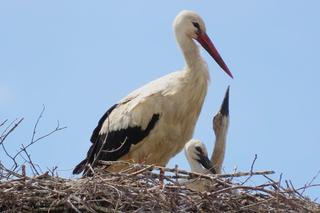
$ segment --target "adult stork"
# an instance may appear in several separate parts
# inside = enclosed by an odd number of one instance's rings
[[[87,173],[88,169],[97,166],[97,160],[114,161],[119,160],[141,162],[165,166],[171,157],[181,151],[187,141],[191,138],[207,91],[209,76],[207,65],[200,55],[199,50],[195,42],[199,42],[227,74],[232,77],[231,73],[206,33],[205,25],[201,17],[194,12],[190,11],[183,11],[178,14],[173,23],[176,39],[183,53],[186,63],[186,67],[180,71],[171,73],[149,83],[134,91],[114,105],[102,116],[92,134],[91,139],[92,144],[85,159],[77,165],[73,171],[74,175],[82,172]],[[119,171],[121,168],[114,166],[109,166],[108,171]]]

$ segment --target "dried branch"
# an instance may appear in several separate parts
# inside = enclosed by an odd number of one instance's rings
[[[191,179],[199,177],[211,180],[217,178],[222,178],[239,177],[251,175],[251,176],[260,175],[267,175],[274,174],[274,171],[259,171],[253,172],[255,171],[245,172],[238,172],[230,174],[204,174],[192,172],[190,172],[176,168],[169,168],[160,166],[152,165],[147,165],[135,163],[131,163],[126,161],[105,161],[99,160],[98,162],[99,164],[108,166],[116,164],[124,164],[128,165],[132,168],[140,168],[146,166],[150,170],[155,170],[153,169],[161,170],[172,173],[179,173],[178,179],[179,178]],[[177,177],[170,175],[172,176],[167,176],[170,177],[175,178]],[[189,177],[180,176],[185,175]]]
[[[7,118],[5,121],[4,119],[4,121],[0,123],[0,127],[4,125],[8,120]]]
[[[37,128],[40,121],[43,116],[45,110],[45,106],[44,105],[38,117],[34,126],[32,135],[30,143],[26,145],[22,144],[21,145],[20,150],[11,158],[14,162],[14,164],[11,169],[14,170],[18,167],[17,166],[16,158],[22,154],[23,153],[25,154],[28,160],[26,160],[31,167],[32,170],[35,175],[39,175],[39,171],[37,170],[35,165],[32,161],[30,155],[27,150],[28,148],[37,142],[53,134],[58,131],[65,129],[67,127],[60,127],[60,124],[58,120],[57,122],[57,126],[52,130],[47,133],[36,138]]]
[[[15,168],[19,165],[18,164],[16,160],[7,150],[4,144],[4,142],[9,135],[18,127],[23,120],[25,118],[20,118],[22,119],[16,119],[10,123],[2,133],[0,137],[0,142],[1,146],[7,157],[11,159],[13,163]],[[8,121],[6,120],[2,122],[0,126],[2,126]]]
[[[9,124],[7,126],[0,136],[0,144],[3,151],[5,153],[5,157],[9,158],[11,161],[10,169],[8,169],[2,164],[0,158],[0,164],[1,168],[6,168],[5,173],[7,175],[6,178],[8,179],[12,176],[16,177],[15,173],[20,166],[20,162],[23,161],[22,165],[23,164],[27,163],[30,167],[31,170],[34,175],[38,175],[42,172],[40,167],[32,161],[31,155],[28,150],[28,148],[37,142],[49,136],[58,131],[65,129],[67,127],[60,127],[59,121],[57,121],[57,125],[54,129],[43,135],[37,136],[37,129],[41,119],[43,116],[45,109],[44,105],[38,117],[34,126],[32,135],[31,140],[27,145],[21,143],[20,149],[14,154],[10,154],[6,147],[4,142],[11,133],[20,125],[24,118],[16,119]],[[0,127],[4,126],[8,120],[6,120],[0,123]],[[2,177],[5,177],[5,174],[1,174]],[[27,171],[24,167],[24,173]],[[7,172],[11,170],[13,172]]]
[[[255,154],[255,156],[251,165],[250,169],[250,173],[254,172],[253,171],[254,165],[257,159],[257,154]],[[243,186],[252,176],[253,175],[251,175],[247,177],[242,183]]]
[[[309,188],[311,187],[309,186],[313,185],[313,182],[317,179],[320,174],[320,169],[316,174],[309,182],[310,183],[306,183],[304,187],[300,188],[302,189],[301,195],[303,195],[306,189]]]
[[[15,130],[24,119],[25,118],[21,118],[20,120],[16,119],[9,124],[8,126],[1,135],[0,138],[0,144],[4,144],[3,143],[5,140],[10,134],[11,133]],[[4,125],[5,124],[7,120],[5,120],[0,126]]]
[[[36,168],[34,163],[33,162],[31,158],[31,156],[28,152],[25,146],[23,144],[21,145],[22,147],[23,153],[25,153],[25,155],[26,155],[28,159],[27,161],[29,165],[30,165],[32,169],[34,174],[37,175],[39,175],[40,174]]]

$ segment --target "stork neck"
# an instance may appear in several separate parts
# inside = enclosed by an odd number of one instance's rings
[[[191,169],[192,172],[201,173],[206,173],[202,166],[201,167],[200,163],[195,160],[189,160],[189,162]]]
[[[184,36],[179,39],[178,37],[178,42],[183,53],[186,63],[187,67],[191,69],[195,67],[197,67],[203,65],[203,61],[200,54],[199,49],[193,39],[192,39],[188,37]]]
[[[217,134],[215,143],[214,148],[214,150],[211,157],[211,161],[213,164],[215,169],[218,174],[221,173],[222,166],[225,154],[226,140],[226,134],[222,134],[224,135],[218,135]]]

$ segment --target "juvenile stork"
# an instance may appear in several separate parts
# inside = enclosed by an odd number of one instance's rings
[[[189,163],[192,172],[204,174],[212,173],[215,174],[220,174],[221,172],[222,164],[224,159],[226,142],[227,134],[229,123],[229,87],[228,87],[222,104],[220,109],[213,119],[213,128],[216,138],[214,149],[212,155],[211,160],[209,160],[206,147],[200,140],[192,139],[186,143],[185,148],[184,146],[185,155]],[[210,182],[206,180],[193,180],[186,183],[186,187],[195,191],[203,191],[207,190],[210,186]]]
[[[88,169],[97,166],[98,160],[113,161],[118,160],[140,162],[165,166],[169,160],[182,149],[187,141],[191,138],[207,91],[209,76],[207,65],[200,55],[199,50],[195,41],[197,41],[213,58],[228,75],[232,77],[231,73],[206,33],[205,25],[201,17],[194,12],[190,11],[183,11],[178,14],[173,23],[176,39],[183,53],[186,63],[186,67],[180,71],[171,73],[151,82],[140,88],[134,91],[114,105],[102,116],[92,134],[91,139],[92,144],[85,159],[77,165],[73,171],[73,174],[78,174],[82,172],[87,173]],[[119,171],[121,168],[114,166],[109,166],[108,171]]]
[[[227,134],[229,123],[229,87],[228,87],[220,109],[214,117],[213,120],[213,128],[216,138],[213,152],[210,161],[208,158],[207,150],[205,145],[199,140],[193,139],[186,143],[184,148],[186,157],[189,163],[192,172],[201,173],[216,173],[220,174],[221,172],[222,164],[224,159],[226,142]]]

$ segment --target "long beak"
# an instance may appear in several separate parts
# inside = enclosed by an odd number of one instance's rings
[[[207,155],[199,155],[200,159],[199,161],[198,159],[199,164],[200,162],[202,166],[210,171],[211,173],[216,174],[216,172],[212,163],[208,157]]]
[[[228,116],[229,114],[229,92],[230,86],[228,86],[227,91],[226,91],[224,99],[220,109],[220,113],[224,116]]]
[[[233,78],[233,76],[229,69],[225,63],[217,50],[208,36],[205,32],[201,32],[198,36],[196,40],[200,43],[202,47],[206,49],[206,50],[213,58],[226,73],[232,78]]]

